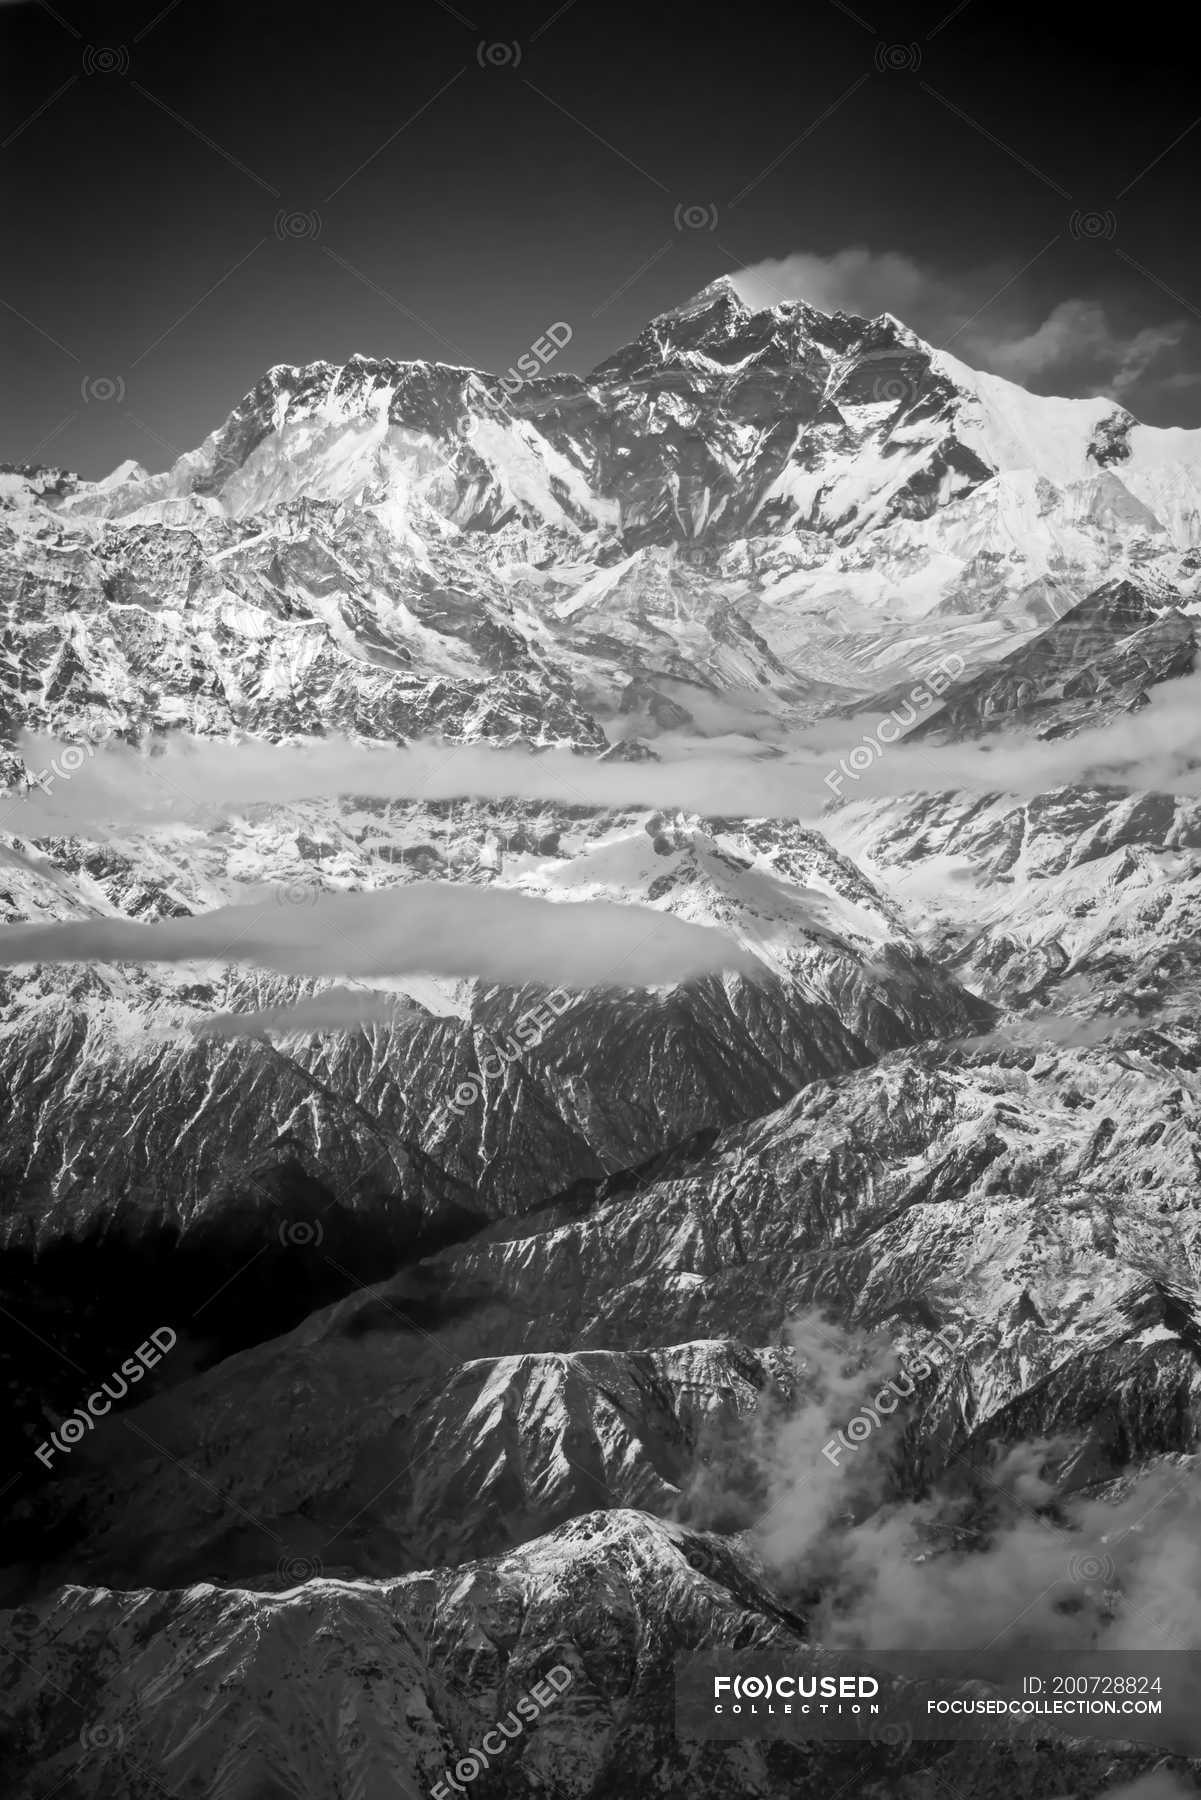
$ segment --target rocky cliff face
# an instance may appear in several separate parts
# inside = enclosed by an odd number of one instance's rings
[[[943,1570],[993,1571],[1019,1521],[1057,1546],[1040,1605],[1076,1649],[1149,1607],[1161,1642],[1195,1644],[1195,1616],[1147,1602],[1148,1591],[1201,1595],[1172,1510],[1193,1495],[1201,1334],[1198,815],[1187,755],[1172,765],[1181,793],[1127,791],[1112,768],[1050,793],[936,792],[847,801],[813,825],[586,799],[304,797],[49,829],[33,733],[89,750],[119,740],[169,783],[162,734],[228,743],[493,744],[631,765],[834,742],[955,650],[965,671],[910,735],[918,745],[1043,743],[1139,716],[1191,674],[1200,547],[1197,434],[1151,432],[1105,401],[1043,401],[931,350],[896,320],[828,317],[801,303],[753,315],[725,282],[669,313],[586,377],[549,373],[512,393],[478,371],[373,359],[272,370],[204,445],[158,476],[132,466],[95,485],[56,471],[0,471],[1,906],[5,923],[196,916],[252,895],[283,916],[320,895],[439,881],[639,904],[733,934],[740,972],[648,988],[621,981],[564,996],[532,1046],[518,1028],[548,992],[430,975],[353,983],[354,1027],[338,981],[209,963],[22,965],[0,976],[0,1312],[10,1451],[0,1592],[0,1765],[17,1800],[427,1795],[550,1669],[569,1680],[477,1781],[480,1796],[721,1795],[1090,1796],[1151,1766],[1153,1749],[692,1742],[674,1731],[672,1668],[693,1651],[783,1649],[815,1669],[834,1667],[863,1594],[844,1580],[854,1531],[875,1532],[914,1609]],[[880,1378],[921,1369],[871,1452],[822,1456]],[[160,1325],[177,1341],[141,1386],[71,1433],[86,1396]]]

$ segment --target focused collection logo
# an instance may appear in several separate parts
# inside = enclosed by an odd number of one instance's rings
[[[794,1702],[801,1702],[799,1710],[809,1712],[808,1702],[816,1702],[822,1712],[830,1711],[832,1703],[841,1712],[844,1701],[855,1714],[863,1710],[859,1702],[875,1699],[879,1692],[879,1681],[871,1675],[753,1674],[715,1675],[713,1679],[714,1712],[721,1713],[728,1704],[733,1714],[741,1713],[744,1704],[754,1708],[761,1702],[772,1707],[778,1700],[786,1712],[792,1712]]]

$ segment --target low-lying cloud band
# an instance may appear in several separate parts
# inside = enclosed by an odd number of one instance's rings
[[[657,986],[731,970],[752,974],[760,965],[723,930],[684,921],[652,908],[601,901],[552,901],[492,887],[421,882],[380,891],[318,895],[313,901],[231,905],[197,915],[147,923],[116,918],[8,926],[0,936],[0,966],[47,962],[188,962],[206,960],[252,965],[290,975],[372,977],[425,974],[482,979],[509,986],[536,984],[580,990],[601,986]]]
[[[663,736],[656,740],[657,761],[611,762],[556,749],[543,751],[424,740],[401,746],[367,747],[334,737],[295,745],[237,744],[172,736],[147,754],[119,742],[102,744],[50,787],[0,796],[0,828],[27,840],[76,833],[93,839],[112,829],[168,822],[213,823],[248,806],[343,796],[435,801],[466,797],[523,799],[597,808],[613,806],[678,808],[711,816],[796,818],[816,823],[831,795],[830,774],[864,737],[867,714],[851,720],[828,719],[769,752],[752,739]],[[943,746],[897,742],[868,767],[844,776],[839,791],[842,799],[959,790],[1035,795],[1078,782],[1186,794],[1201,793],[1201,672],[1158,685],[1140,710],[1070,738],[1042,739],[1017,733]],[[49,740],[25,737],[20,750],[29,768],[41,768],[65,754]]]

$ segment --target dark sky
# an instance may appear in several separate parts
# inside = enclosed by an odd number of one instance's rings
[[[1194,227],[1201,132],[1193,69],[1165,14],[1141,13],[1137,31],[1112,29],[1097,8],[928,4],[797,0],[783,9],[638,5],[546,0],[348,0],[315,11],[280,0],[152,0],[96,6],[88,0],[0,0],[5,69],[0,97],[6,255],[0,280],[1,460],[57,463],[96,477],[127,456],[159,469],[214,428],[270,364],[372,353],[506,368],[553,321],[573,328],[564,364],[582,370],[722,271],[798,253],[829,259],[855,245],[903,256],[920,288],[891,307],[933,336],[941,319],[983,311],[953,349],[1028,334],[1072,302],[1102,364],[1131,339],[1149,347],[1121,391],[1131,409],[1157,423],[1201,423],[1201,245]],[[1023,353],[1042,391],[1091,391],[1098,367],[1045,348],[1045,335]]]

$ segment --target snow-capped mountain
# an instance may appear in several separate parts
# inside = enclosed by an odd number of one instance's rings
[[[828,1596],[797,1545],[759,1527],[822,1380],[794,1324],[828,1314],[851,1362],[946,1340],[867,1482],[851,1478],[826,1522],[883,1518],[966,1480],[952,1532],[908,1545],[914,1571],[990,1536],[999,1484],[1072,1554],[1099,1555],[1085,1525],[1143,1476],[1189,1486],[1197,1434],[1201,1259],[1197,1198],[1200,816],[1190,795],[1126,792],[1109,772],[1042,794],[950,790],[841,798],[819,822],[562,798],[264,797],[140,823],[47,811],[33,741],[124,746],[152,771],[164,733],[223,744],[496,745],[650,769],[700,745],[767,769],[796,741],[846,744],[848,721],[889,710],[953,653],[960,673],[909,728],[910,748],[1055,743],[1140,716],[1194,671],[1201,548],[1201,433],[1144,427],[1110,400],[1042,399],[925,344],[896,319],[826,315],[801,302],[753,313],[724,280],[666,314],[586,376],[548,372],[519,388],[474,369],[366,358],[272,369],[206,442],[158,475],[127,464],[99,483],[39,468],[0,472],[0,902],[4,923],[185,919],[252,897],[288,910],[322,895],[460,881],[564,904],[606,899],[729,932],[744,963],[694,981],[563,994],[531,1047],[518,1032],[548,992],[435,974],[365,980],[202,962],[26,964],[0,972],[0,1276],[9,1453],[1,1763],[16,1798],[269,1800],[424,1793],[556,1658],[572,1675],[562,1702],[479,1787],[480,1796],[721,1795],[938,1793],[934,1746],[853,1748],[683,1743],[672,1734],[672,1663],[704,1647],[781,1647],[827,1667]],[[1092,1794],[1104,1767],[1134,1774],[1153,1757],[1072,1746],[954,1765],[963,1796]],[[161,1367],[72,1447],[38,1457],[94,1384],[164,1323],[177,1340]]]
[[[860,694],[909,669],[927,633],[976,662],[1057,615],[1123,568],[1165,603],[1193,601],[1201,568],[1201,433],[1145,427],[1108,401],[1043,399],[931,349],[888,314],[872,321],[822,314],[799,302],[752,315],[728,282],[718,282],[585,377],[545,374],[511,394],[478,370],[362,358],[271,370],[206,443],[159,476],[128,466],[104,483],[6,476],[19,558],[36,553],[53,588],[72,581],[120,606],[161,587],[151,610],[164,641],[143,646],[170,665],[188,655],[190,680],[219,684],[236,708],[245,685],[204,636],[259,649],[254,684],[277,690],[299,672],[314,704],[334,677],[310,661],[346,657],[383,673],[521,678],[526,660],[564,661],[580,686],[597,676],[607,695],[637,674],[740,695],[797,690],[783,704],[819,710],[841,687]],[[215,614],[199,642],[172,647],[177,622],[166,592]],[[116,676],[82,619],[77,654]],[[443,725],[458,693],[423,721]],[[588,731],[585,721],[559,719],[558,730]],[[464,724],[496,736],[496,720]],[[400,706],[384,728],[404,728]]]

